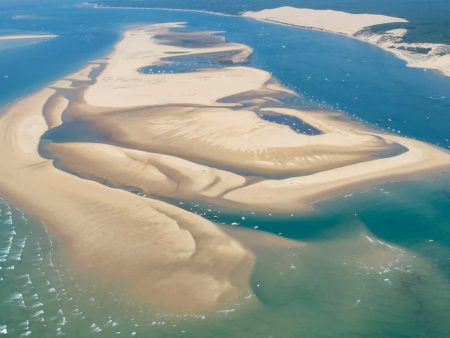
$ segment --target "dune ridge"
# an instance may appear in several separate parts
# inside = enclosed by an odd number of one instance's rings
[[[320,30],[345,35],[377,46],[393,54],[406,62],[409,67],[431,69],[439,71],[446,76],[450,76],[450,45],[435,43],[407,42],[404,39],[408,31],[404,28],[389,29],[384,31],[375,31],[371,30],[372,26],[390,23],[407,23],[408,21],[402,18],[373,14],[356,14],[332,10],[319,10],[284,6],[276,8],[268,9],[255,12],[248,11],[241,14],[245,17],[275,23],[291,25],[309,29]]]

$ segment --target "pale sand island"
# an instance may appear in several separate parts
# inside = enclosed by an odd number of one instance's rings
[[[405,61],[411,67],[437,70],[450,77],[450,45],[431,43],[414,43],[403,41],[408,31],[404,28],[400,28],[377,32],[370,30],[370,26],[392,23],[407,23],[407,20],[401,18],[372,14],[355,14],[332,10],[318,10],[285,6],[276,8],[263,10],[255,12],[244,12],[242,15],[246,17],[264,21],[295,26],[345,35],[366,42],[373,44],[381,48],[394,54]]]
[[[58,37],[57,35],[51,34],[20,34],[16,35],[0,35],[0,41],[19,40],[23,40],[42,39],[49,39]]]
[[[7,159],[0,168],[0,193],[46,223],[53,232],[66,243],[74,260],[83,270],[116,282],[134,296],[171,311],[207,311],[240,299],[248,293],[249,278],[253,263],[253,254],[240,242],[208,220],[159,199],[204,201],[231,208],[285,212],[308,210],[313,202],[361,186],[449,168],[450,156],[447,151],[415,140],[367,129],[333,112],[310,112],[283,105],[281,98],[296,94],[276,82],[267,71],[245,66],[245,60],[251,53],[249,46],[219,40],[211,44],[215,32],[192,33],[170,32],[172,28],[184,26],[178,23],[144,26],[127,31],[110,55],[10,106],[0,117],[1,153]],[[223,66],[217,68],[193,69],[179,73],[145,73],[138,71],[145,66],[170,64],[170,58],[190,55],[209,56]],[[294,116],[320,131],[316,136],[299,133],[286,126],[260,119],[263,112]],[[65,133],[81,125],[84,132],[69,137]],[[67,139],[54,141],[55,135],[66,135]],[[192,41],[190,47],[180,42]]]

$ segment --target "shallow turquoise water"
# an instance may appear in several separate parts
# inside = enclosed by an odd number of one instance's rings
[[[448,222],[450,202],[448,189],[437,188],[448,184],[449,178],[443,175],[426,182],[388,184],[356,192],[350,196],[320,203],[311,214],[305,215],[229,214],[212,206],[192,207],[197,212],[220,223],[240,223],[242,227],[255,227],[300,240],[301,247],[278,247],[261,242],[249,244],[256,254],[257,262],[251,281],[253,296],[235,305],[212,314],[184,315],[162,315],[147,306],[121,298],[72,271],[56,241],[50,239],[43,225],[38,222],[24,218],[22,213],[1,203],[0,240],[10,250],[3,251],[0,274],[2,279],[0,311],[2,324],[12,338],[30,330],[35,337],[50,337],[59,332],[70,337],[111,336],[142,336],[169,337],[177,336],[200,337],[295,337],[302,336],[325,337],[341,336],[370,337],[445,337],[450,331],[448,320],[450,299],[449,229]]]
[[[200,337],[353,337],[444,337],[450,335],[448,320],[450,313],[450,177],[448,173],[404,182],[387,184],[365,189],[318,204],[313,212],[305,214],[242,213],[230,212],[194,202],[179,204],[219,223],[240,223],[231,229],[262,230],[299,241],[303,246],[288,248],[250,243],[258,258],[252,278],[252,296],[233,307],[213,314],[192,316],[161,314],[142,304],[121,298],[74,271],[55,241],[40,222],[24,217],[22,213],[4,202],[0,204],[0,334],[6,332],[9,338],[29,334],[35,337],[51,337],[61,334],[71,337],[105,336]],[[315,108],[339,109],[386,129],[447,146],[450,122],[450,80],[432,72],[406,68],[402,61],[374,47],[340,36],[260,23],[233,17],[226,17],[197,13],[79,8],[67,3],[50,2],[46,8],[29,3],[20,7],[11,1],[0,4],[0,31],[42,32],[59,34],[60,38],[2,49],[0,53],[0,103],[8,103],[80,67],[89,60],[104,55],[119,37],[120,30],[129,24],[171,21],[187,21],[191,29],[222,30],[229,40],[246,43],[254,48],[251,65],[270,70],[279,81],[304,95],[294,104]],[[84,132],[83,125],[71,132]]]

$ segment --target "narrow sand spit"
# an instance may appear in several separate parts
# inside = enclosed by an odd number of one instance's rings
[[[405,42],[403,38],[407,35],[407,30],[403,28],[391,29],[385,31],[375,32],[370,29],[372,26],[390,23],[407,23],[407,20],[400,18],[374,14],[355,14],[332,10],[318,10],[285,6],[276,8],[263,10],[255,12],[246,12],[241,15],[250,18],[275,23],[284,24],[317,30],[321,30],[353,37],[365,42],[373,44],[385,50],[394,54],[406,62],[408,66],[418,68],[425,68],[437,70],[450,77],[450,45],[432,43],[423,43],[419,42],[415,43]]]
[[[11,106],[0,116],[1,154],[5,160],[0,168],[0,193],[44,221],[66,242],[72,256],[82,269],[116,282],[132,294],[166,309],[178,311],[206,311],[235,300],[247,290],[253,256],[246,248],[207,220],[174,206],[154,199],[158,197],[199,200],[240,208],[269,208],[273,211],[289,211],[307,208],[315,200],[352,187],[449,167],[450,157],[445,151],[420,142],[365,129],[344,119],[336,113],[306,112],[282,105],[280,98],[295,94],[280,85],[265,71],[244,66],[245,58],[252,52],[249,47],[211,38],[211,33],[187,33],[194,43],[190,46],[177,46],[181,33],[174,34],[169,30],[182,24],[159,24],[132,29],[125,34],[111,55]],[[210,55],[213,62],[224,62],[223,67],[194,69],[181,73],[144,74],[138,71],[144,66],[168,64],[166,58],[175,55]],[[287,126],[265,121],[257,115],[267,111],[295,116],[322,132],[313,136],[295,132]],[[229,52],[227,60],[213,58],[222,52]],[[391,147],[401,147],[405,151],[391,155]],[[70,133],[80,124],[85,127],[81,133]],[[143,197],[130,191],[143,191],[151,197]],[[216,42],[200,46],[204,39]],[[97,67],[101,71],[97,77],[92,75]]]
[[[6,35],[0,36],[0,41],[13,40],[20,40],[39,39],[43,39],[56,38],[57,36],[58,35],[48,34],[24,34],[20,35]]]

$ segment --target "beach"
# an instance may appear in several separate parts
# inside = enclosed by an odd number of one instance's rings
[[[84,180],[56,169],[50,160],[43,159],[38,151],[41,136],[54,122],[47,123],[43,113],[46,104],[55,94],[59,85],[67,90],[67,82],[59,82],[9,107],[1,119],[3,140],[1,153],[10,159],[1,169],[1,188],[2,194],[45,222],[66,244],[73,260],[83,271],[101,275],[104,280],[118,280],[120,290],[124,285],[131,297],[147,298],[149,302],[171,311],[175,302],[177,311],[198,311],[216,307],[220,302],[235,298],[247,289],[248,268],[252,266],[252,255],[237,242],[226,235],[210,222],[165,203],[145,198],[122,190],[112,189],[88,180]],[[65,104],[54,104],[49,114],[55,119],[62,114]],[[80,81],[85,78],[86,72],[82,71],[70,77]],[[33,191],[35,198],[27,199],[28,191]],[[230,272],[235,273],[231,281]]]
[[[184,27],[182,23],[168,23],[133,28],[125,32],[111,54],[24,99],[10,105],[0,118],[1,154],[9,160],[0,168],[0,192],[8,199],[45,222],[65,244],[74,261],[82,270],[116,282],[125,292],[170,311],[209,311],[248,294],[250,276],[254,262],[254,254],[236,238],[220,229],[212,222],[164,201],[164,199],[201,201],[238,210],[270,210],[274,212],[307,211],[316,201],[364,186],[447,169],[450,165],[450,156],[447,151],[419,141],[370,129],[347,119],[338,113],[307,111],[283,105],[282,97],[298,95],[275,80],[268,71],[246,66],[245,61],[252,51],[248,46],[219,39],[214,43],[202,44],[207,38],[209,42],[216,32],[186,33],[191,45],[181,45],[171,30]],[[179,73],[142,73],[142,67],[171,63],[166,58],[207,54],[212,63],[222,62],[222,68],[203,67]],[[261,119],[258,114],[266,112],[294,116],[320,131],[316,136],[296,132],[286,126]],[[67,136],[66,131],[79,125],[88,127],[80,134]],[[99,68],[99,74],[94,77],[92,70]]]
[[[177,199],[198,199],[220,205],[243,209],[253,208],[284,212],[310,208],[313,202],[368,182],[393,180],[408,175],[447,167],[450,162],[448,152],[423,143],[397,136],[377,132],[351,122],[332,112],[307,112],[292,108],[277,107],[273,100],[280,96],[295,94],[272,80],[270,74],[262,70],[243,66],[208,69],[176,74],[142,74],[135,70],[160,59],[167,53],[205,53],[205,50],[193,50],[160,43],[156,40],[142,43],[152,29],[163,29],[158,34],[167,33],[165,27],[152,26],[125,34],[95,83],[86,89],[83,102],[76,103],[67,112],[73,118],[80,118],[107,137],[114,145],[69,142],[49,144],[48,148],[55,156],[60,166],[74,171],[81,176],[107,180],[118,186],[131,186],[148,194]],[[321,131],[319,135],[310,136],[295,132],[286,126],[268,122],[258,117],[255,111],[271,111],[295,117]],[[231,43],[207,48],[211,55],[219,51],[249,51],[248,47]],[[404,147],[405,151],[395,156],[377,157],[380,152],[388,150],[394,146]],[[243,101],[254,106],[249,108],[239,108]],[[133,110],[123,111],[125,104],[133,105]],[[118,167],[112,165],[120,160],[125,165]],[[272,203],[275,198],[283,198],[282,203]],[[228,82],[236,81],[237,85],[230,86]],[[115,113],[113,105],[121,109]],[[140,55],[135,60],[129,55]],[[106,109],[108,114],[101,114],[102,109]]]
[[[332,10],[319,10],[284,6],[255,12],[249,11],[242,14],[245,17],[274,23],[290,25],[304,28],[324,31],[332,33],[345,35],[377,46],[395,55],[406,62],[408,66],[416,68],[423,68],[436,70],[447,76],[450,76],[450,45],[435,43],[408,42],[405,38],[408,32],[404,27],[374,31],[371,28],[376,26],[388,24],[404,24],[409,21],[401,18],[375,14],[356,14]]]

